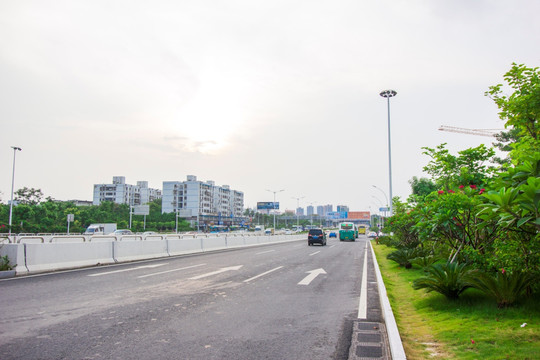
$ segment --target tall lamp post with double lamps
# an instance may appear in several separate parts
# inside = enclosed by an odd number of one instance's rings
[[[380,93],[380,96],[387,99],[388,119],[388,146],[389,168],[389,195],[390,199],[389,203],[390,209],[390,216],[394,215],[393,214],[392,193],[392,177],[391,154],[391,137],[390,114],[390,98],[396,96],[397,92],[393,90],[385,90]]]
[[[275,206],[276,200],[276,193],[282,192],[285,190],[283,189],[277,191],[269,190],[265,190],[271,192],[274,194],[273,202],[274,218],[273,216],[274,226],[274,233],[276,230],[276,214],[275,210],[276,210]]]
[[[11,148],[14,150],[13,163],[12,183],[11,192],[10,212],[9,213],[9,235],[11,235],[12,225],[12,215],[13,205],[14,185],[15,165],[16,153],[17,151],[21,151],[23,150],[19,147],[12,146]]]

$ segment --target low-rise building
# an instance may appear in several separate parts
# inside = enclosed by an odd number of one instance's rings
[[[103,202],[108,201],[120,204],[128,204],[133,206],[146,204],[156,199],[161,199],[161,190],[148,187],[148,181],[138,181],[137,185],[125,184],[125,176],[114,176],[112,184],[94,184],[93,205],[98,205]]]

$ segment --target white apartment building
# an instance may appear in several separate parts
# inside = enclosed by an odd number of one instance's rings
[[[93,205],[98,205],[102,202],[108,201],[120,204],[129,204],[134,206],[139,205],[143,205],[161,197],[161,190],[157,189],[149,188],[147,181],[138,181],[137,185],[125,184],[125,176],[114,176],[112,184],[94,184]]]
[[[163,181],[162,213],[169,213],[178,211],[181,217],[189,218],[202,216],[217,221],[242,217],[244,209],[244,193],[236,190],[231,190],[228,185],[216,186],[214,181],[198,181],[196,176],[192,175],[188,175],[186,181]]]

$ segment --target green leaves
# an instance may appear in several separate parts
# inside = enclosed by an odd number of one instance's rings
[[[464,291],[472,286],[469,281],[470,268],[466,264],[452,263],[448,262],[442,264],[440,263],[429,266],[426,270],[427,270],[428,275],[417,279],[413,282],[413,289],[425,289],[429,292],[434,291],[439,293],[445,296],[449,299],[457,299]]]

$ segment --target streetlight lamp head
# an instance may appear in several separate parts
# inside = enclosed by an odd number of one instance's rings
[[[380,96],[387,98],[393,97],[393,96],[397,95],[397,92],[393,90],[385,90],[380,93]]]
[[[21,151],[23,150],[19,147],[12,146],[12,147],[15,151],[19,150],[17,151]]]

